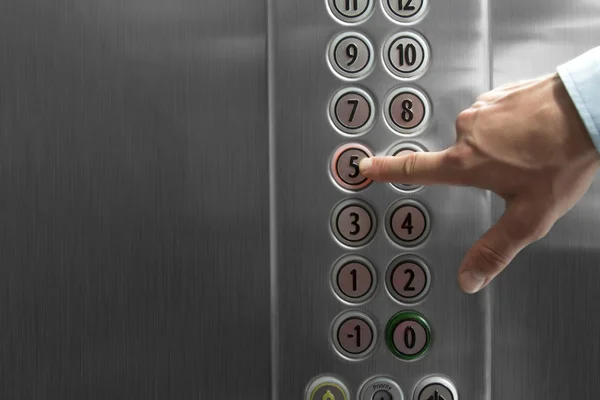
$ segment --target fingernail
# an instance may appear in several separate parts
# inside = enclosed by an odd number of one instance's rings
[[[362,173],[368,172],[368,169],[372,166],[373,162],[370,158],[363,158],[359,164],[359,168]]]
[[[459,278],[460,284],[462,288],[465,292],[469,294],[473,294],[479,291],[484,285],[486,280],[486,276],[480,271],[475,269],[471,269],[463,272]]]

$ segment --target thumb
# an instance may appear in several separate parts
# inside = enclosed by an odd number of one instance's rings
[[[499,221],[482,236],[469,251],[466,255],[459,270],[459,282],[463,291],[470,294],[478,292],[486,286],[500,273],[506,268],[523,248],[545,236],[552,224],[547,223],[549,213],[536,212],[536,207],[521,207],[513,203],[507,209]]]

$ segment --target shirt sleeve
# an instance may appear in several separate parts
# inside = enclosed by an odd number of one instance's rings
[[[600,47],[597,47],[558,67],[557,71],[582,119],[597,149],[600,153]]]

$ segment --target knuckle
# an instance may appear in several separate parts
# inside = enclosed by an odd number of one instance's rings
[[[455,123],[455,127],[458,134],[469,131],[472,125],[476,115],[480,110],[476,108],[470,108],[463,111],[458,115]]]
[[[418,155],[419,154],[415,152],[407,156],[403,165],[403,166],[402,170],[405,177],[413,177],[416,170],[416,167]]]
[[[509,234],[513,237],[518,238],[530,243],[540,240],[547,236],[552,226],[552,224],[545,212],[537,211],[531,209],[521,211],[519,217],[514,220],[511,225]]]
[[[374,168],[376,175],[384,179],[390,176],[393,172],[393,159],[388,157],[384,157],[386,158],[379,159],[377,164],[374,163]]]
[[[494,269],[501,267],[508,264],[510,260],[507,256],[503,254],[486,243],[482,243],[480,247],[478,252],[479,258],[483,261],[483,265],[487,265]]]

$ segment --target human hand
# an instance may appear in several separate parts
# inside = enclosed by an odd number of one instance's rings
[[[521,250],[530,244],[545,237],[556,221],[569,211],[588,190],[600,165],[600,154],[595,147],[558,74],[554,74],[533,80],[504,86],[481,95],[472,107],[459,114],[456,123],[457,143],[441,152],[421,152],[403,156],[366,158],[362,160],[359,167],[362,175],[377,181],[427,185],[442,184],[477,187],[495,192],[507,202],[505,212],[498,222],[476,242],[464,258],[459,269],[459,282],[464,292],[474,293],[480,290],[505,269]]]

